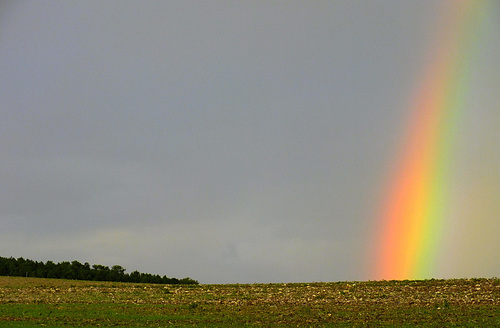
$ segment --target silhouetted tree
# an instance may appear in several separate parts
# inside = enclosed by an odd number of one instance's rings
[[[45,278],[57,278],[86,280],[109,281],[136,282],[162,284],[198,284],[198,281],[188,278],[179,279],[175,278],[169,278],[165,276],[156,275],[134,271],[130,274],[125,273],[126,269],[119,265],[114,265],[110,268],[106,266],[97,264],[91,266],[87,261],[83,264],[77,261],[70,262],[66,261],[57,264],[52,261],[48,261],[45,263],[22,258],[16,259],[12,257],[8,258],[0,257],[0,275],[11,276],[25,276]]]

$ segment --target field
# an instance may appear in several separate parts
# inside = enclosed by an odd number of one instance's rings
[[[482,279],[358,282],[222,285],[161,285],[82,281],[11,277],[0,277],[0,327],[7,327],[182,327],[191,326],[210,327],[219,326],[308,327],[411,327],[418,326],[435,327],[452,326],[487,327],[500,326],[500,279]]]

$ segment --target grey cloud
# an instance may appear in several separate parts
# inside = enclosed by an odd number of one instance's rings
[[[435,1],[377,1],[259,2],[193,2],[163,1],[139,3],[133,1],[85,2],[2,3],[0,47],[0,176],[0,219],[4,228],[0,233],[0,246],[8,255],[45,260],[74,260],[123,265],[127,268],[181,277],[188,275],[203,282],[237,282],[363,279],[373,212],[388,162],[393,158],[418,72],[422,67],[437,13]],[[498,44],[492,44],[480,73],[485,76],[498,49]],[[488,109],[495,95],[484,90],[475,90]],[[494,76],[488,77],[491,85],[498,83]]]

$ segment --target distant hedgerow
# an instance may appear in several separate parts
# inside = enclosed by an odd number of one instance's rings
[[[199,282],[188,277],[180,279],[146,273],[135,271],[126,274],[126,269],[119,265],[115,265],[110,268],[107,266],[97,264],[91,265],[86,262],[83,264],[77,261],[55,263],[51,261],[42,262],[25,259],[21,257],[17,259],[13,258],[0,257],[0,276],[20,276],[44,278],[72,279],[77,280],[102,281],[127,282],[165,284],[199,284]]]

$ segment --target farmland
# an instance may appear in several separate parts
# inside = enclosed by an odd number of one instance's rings
[[[188,285],[168,285],[102,282],[13,277],[0,277],[0,327],[130,327],[241,326],[286,327],[295,326],[328,327],[383,326],[389,327],[416,326],[440,327],[445,326],[500,326],[500,279],[471,279],[400,281],[266,284]]]

